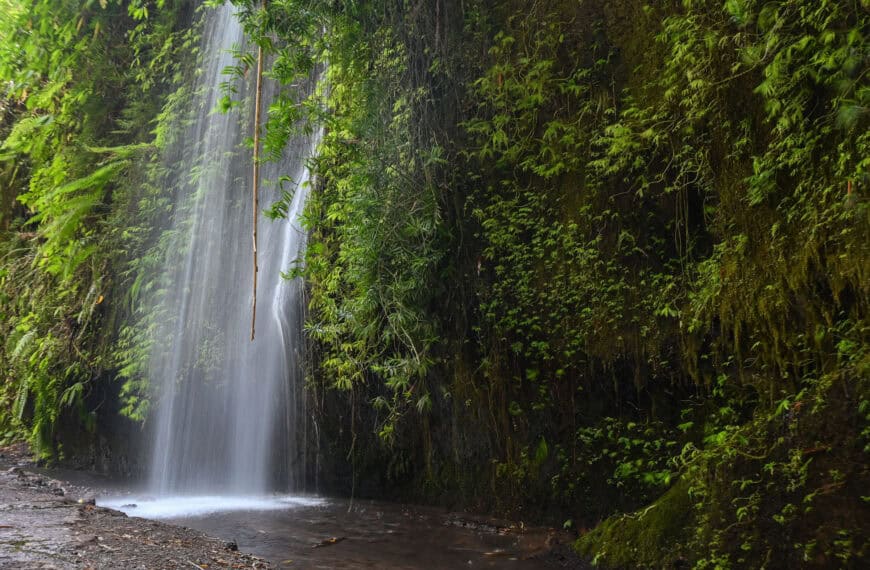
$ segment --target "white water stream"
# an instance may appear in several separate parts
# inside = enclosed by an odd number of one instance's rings
[[[307,194],[307,159],[313,151],[317,137],[294,139],[281,163],[263,164],[260,205],[267,208],[280,197],[276,179],[289,175],[296,189],[285,219],[271,221],[259,213],[259,279],[256,341],[250,342],[252,263],[251,149],[242,144],[253,128],[253,72],[235,82],[236,98],[243,101],[242,110],[224,114],[215,111],[226,76],[221,71],[235,63],[230,49],[245,45],[244,33],[230,3],[209,14],[201,45],[204,60],[197,80],[191,124],[182,144],[164,160],[183,165],[181,179],[171,181],[175,198],[169,245],[162,281],[164,293],[154,308],[161,316],[151,357],[150,376],[156,406],[148,420],[153,440],[147,493],[159,500],[138,502],[137,515],[161,517],[178,513],[212,512],[219,503],[226,509],[283,508],[293,503],[289,498],[251,499],[299,489],[304,460],[300,358],[302,326],[301,283],[281,276],[304,251],[306,237],[298,222]],[[267,79],[264,83],[263,115],[275,88]]]

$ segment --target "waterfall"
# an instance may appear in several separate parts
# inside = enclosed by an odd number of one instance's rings
[[[180,144],[164,158],[168,164],[180,164],[182,175],[169,182],[175,198],[166,257],[161,283],[162,293],[152,309],[160,316],[150,361],[153,409],[149,418],[153,444],[149,480],[150,492],[161,495],[225,494],[254,495],[297,488],[303,464],[300,436],[302,395],[300,362],[302,326],[301,283],[281,276],[304,251],[305,235],[298,222],[307,194],[306,158],[312,153],[316,137],[292,141],[282,162],[262,165],[261,205],[269,206],[282,194],[273,181],[288,175],[296,188],[285,219],[268,220],[260,212],[258,313],[256,341],[249,341],[252,291],[251,180],[251,149],[242,144],[253,126],[253,72],[234,82],[235,98],[246,102],[241,112],[215,113],[225,76],[221,71],[235,63],[231,48],[245,45],[244,33],[231,5],[226,4],[207,16],[201,46],[204,61],[195,85],[190,124]],[[264,110],[274,93],[264,88]]]

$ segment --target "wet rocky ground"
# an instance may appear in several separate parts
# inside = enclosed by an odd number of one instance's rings
[[[88,489],[69,484],[31,471],[17,463],[27,463],[7,449],[0,458],[0,568],[21,570],[112,569],[149,570],[192,569],[265,569],[274,567],[267,560],[239,552],[235,544],[217,539],[191,529],[124,515],[120,512],[95,506],[92,492]]]

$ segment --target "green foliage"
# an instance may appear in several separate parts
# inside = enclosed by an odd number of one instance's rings
[[[866,31],[866,13],[845,2],[811,2],[787,4],[687,2],[679,14],[663,8],[631,12],[643,34],[631,38],[618,19],[630,8],[601,7],[600,29],[572,26],[572,13],[560,7],[538,7],[527,16],[514,17],[492,40],[491,65],[476,83],[477,115],[464,123],[475,145],[469,156],[481,186],[471,197],[483,242],[482,263],[489,277],[481,305],[483,338],[501,340],[483,349],[512,356],[487,358],[501,366],[488,372],[493,379],[518,376],[538,394],[533,407],[560,410],[565,378],[576,378],[586,390],[598,392],[612,380],[617,402],[627,399],[609,368],[632,370],[635,389],[655,398],[656,384],[692,381],[710,391],[679,425],[702,449],[689,464],[693,479],[710,481],[710,461],[720,466],[714,487],[739,476],[728,470],[730,460],[773,436],[761,427],[778,400],[787,408],[809,391],[830,396],[829,388],[812,388],[819,379],[862,377],[838,355],[840,345],[860,359],[858,346],[866,342],[866,278],[867,202],[855,190],[866,187],[867,124],[866,93],[861,82],[867,66],[858,47]],[[779,483],[770,482],[763,493],[734,497],[727,491],[701,502],[698,528],[707,534],[694,544],[697,553],[711,536],[722,536],[720,565],[737,543],[746,550],[731,561],[739,566],[763,559],[772,544],[721,531],[733,522],[710,515],[731,501],[739,511],[737,524],[757,529],[752,513],[776,502],[762,500]],[[609,483],[619,489],[634,475],[636,462],[621,459]],[[583,482],[583,469],[561,469],[558,481],[565,488]],[[579,433],[603,433],[612,420],[600,419]],[[653,453],[657,460],[677,459],[672,449]],[[613,450],[601,440],[578,447]],[[579,452],[567,447],[562,454],[574,463]],[[815,531],[824,536],[835,517]],[[634,67],[630,77],[620,70],[627,62]],[[632,497],[644,497],[643,488],[634,488]]]
[[[567,519],[579,530],[606,518],[579,546],[601,565],[739,567],[858,565],[867,556],[866,453],[870,444],[868,374],[868,130],[867,4],[838,0],[687,0],[675,3],[439,0],[433,2],[238,0],[246,30],[270,54],[267,80],[280,84],[263,136],[266,157],[277,159],[295,134],[323,132],[306,219],[311,238],[304,262],[289,273],[306,277],[311,361],[308,380],[319,431],[335,465],[349,458],[348,492],[362,477],[427,498],[456,497],[478,507]],[[155,158],[173,147],[183,101],[181,53],[196,51],[191,34],[176,33],[181,6],[142,2],[12,4],[0,21],[0,75],[10,90],[2,103],[0,176],[5,188],[0,204],[4,233],[0,284],[5,370],[3,424],[47,440],[62,410],[81,409],[95,378],[110,370],[123,378],[124,413],[142,420],[149,410],[142,373],[154,323],[167,315],[137,315],[140,298],[172,294],[150,278],[171,238],[159,225],[171,208],[161,186],[174,174]],[[251,50],[239,49],[229,76],[244,76],[252,66]],[[314,77],[321,81],[312,96],[298,86]],[[238,104],[230,88],[220,106],[228,111]],[[286,215],[289,190],[271,213]]]
[[[865,8],[853,2],[804,0],[785,3],[692,1],[651,6],[627,2],[509,2],[494,8],[482,2],[449,3],[461,16],[426,28],[413,10],[377,3],[295,3],[292,16],[271,8],[250,15],[260,26],[304,30],[299,44],[269,45],[304,74],[326,59],[327,135],[316,163],[318,185],[308,214],[313,239],[304,270],[310,289],[309,330],[319,356],[314,386],[353,390],[350,450],[364,455],[354,422],[361,421],[395,445],[388,457],[418,457],[409,468],[434,488],[460,484],[454,474],[470,461],[490,478],[477,489],[496,490],[495,507],[560,506],[590,517],[637,510],[679,479],[697,505],[695,538],[676,531],[656,534],[665,543],[645,561],[668,551],[667,541],[683,541],[683,556],[701,565],[763,565],[780,532],[796,532],[819,560],[860,555],[862,537],[849,517],[796,510],[798,488],[828,484],[792,451],[798,440],[810,448],[840,440],[846,451],[826,470],[858,478],[855,437],[866,443],[866,429],[842,430],[842,440],[809,425],[784,444],[773,427],[798,403],[814,397],[855,414],[863,397],[846,388],[862,379],[862,347],[867,344],[868,138]],[[442,425],[433,449],[427,416],[395,415],[416,401]],[[289,104],[280,110],[284,127],[317,114]],[[773,475],[765,474],[761,456],[774,457]],[[830,495],[846,497],[854,488],[834,486]],[[778,496],[772,490],[782,484],[794,490]],[[758,534],[771,521],[770,541]],[[427,231],[404,233],[405,223]],[[608,530],[608,541],[627,538]],[[705,541],[716,547],[704,558]]]
[[[377,433],[389,443],[396,437],[396,424],[406,412],[425,415],[432,405],[427,379],[435,360],[433,346],[439,334],[427,311],[437,284],[435,270],[443,253],[442,226],[436,177],[444,162],[441,149],[422,127],[431,96],[430,88],[414,77],[415,56],[402,35],[416,25],[385,3],[316,3],[288,0],[269,3],[266,9],[240,2],[247,9],[243,16],[256,41],[277,53],[268,75],[286,86],[270,106],[264,146],[267,155],[278,156],[294,132],[311,132],[320,123],[324,133],[314,165],[318,178],[305,214],[307,225],[312,231],[303,269],[311,291],[307,332],[318,343],[320,368],[330,387],[347,392],[372,382],[372,403],[379,416]],[[319,74],[320,85],[314,95],[302,100],[291,85],[308,80],[312,73]],[[272,211],[279,216],[287,208],[279,202]]]
[[[11,230],[1,236],[3,263],[0,278],[3,349],[0,358],[4,371],[0,426],[28,437],[42,455],[53,454],[56,430],[66,417],[66,425],[93,430],[99,402],[89,401],[97,381],[109,379],[122,362],[129,361],[130,344],[114,345],[119,319],[129,312],[122,299],[131,285],[124,267],[146,247],[161,203],[153,198],[161,189],[136,186],[156,156],[152,121],[160,111],[162,93],[179,80],[180,55],[191,50],[191,33],[178,29],[187,2],[85,2],[68,0],[25,3],[11,2],[0,23],[0,77],[4,86],[2,108],[9,123],[1,130],[0,165],[13,175],[4,178],[4,200],[14,198],[21,206],[3,206],[4,228]]]
[[[840,398],[844,380],[849,377],[860,395],[867,393],[866,353],[862,352],[863,365],[806,384],[806,388],[792,400],[783,400],[775,408],[742,425],[710,423],[702,448],[688,443],[673,463],[681,473],[680,482],[648,507],[629,515],[616,515],[579,540],[576,546],[603,567],[622,567],[629,563],[656,567],[687,562],[696,568],[791,567],[850,567],[867,554],[862,508],[844,503],[845,496],[866,485],[867,476],[861,463],[856,461],[854,446],[860,437],[852,419],[858,419],[860,411]],[[647,515],[673,499],[678,493],[683,504],[679,512],[652,523]],[[831,427],[831,417],[846,418],[845,426]]]
[[[323,190],[308,207],[308,223],[315,229],[305,266],[314,292],[310,305],[313,317],[307,331],[324,347],[323,370],[334,379],[335,385],[347,389],[373,375],[389,389],[390,400],[379,400],[393,419],[405,402],[425,411],[427,394],[425,379],[432,362],[431,347],[437,335],[424,311],[431,297],[434,267],[441,253],[437,239],[440,224],[435,186],[425,180],[429,166],[413,141],[414,107],[421,104],[426,92],[417,92],[408,99],[398,90],[383,92],[383,85],[398,85],[400,76],[406,72],[406,53],[386,34],[380,36],[382,43],[364,47],[375,55],[365,81],[353,61],[370,57],[361,52],[345,65],[332,54],[326,82],[360,86],[335,92],[327,104],[347,111],[331,119],[319,153],[317,165]],[[391,435],[390,419],[381,431],[385,437]],[[359,145],[362,139],[374,144]]]

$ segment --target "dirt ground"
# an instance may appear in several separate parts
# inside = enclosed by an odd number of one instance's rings
[[[120,569],[128,570],[211,569],[263,569],[274,568],[267,561],[238,551],[236,545],[213,538],[193,530],[138,518],[129,518],[120,512],[95,506],[89,490],[71,485],[32,472],[16,464],[27,463],[7,448],[0,458],[0,568],[13,570]]]

